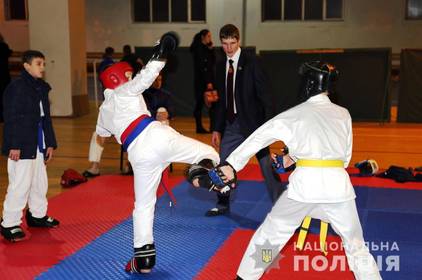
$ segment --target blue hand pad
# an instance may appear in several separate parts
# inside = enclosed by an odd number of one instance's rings
[[[224,186],[226,185],[220,176],[219,176],[217,168],[212,168],[214,169],[209,170],[208,174],[210,178],[213,183],[214,184],[218,186]]]
[[[286,171],[283,164],[283,156],[281,155],[277,155],[276,158],[276,162],[273,162],[272,165],[276,172],[279,174],[285,173]]]

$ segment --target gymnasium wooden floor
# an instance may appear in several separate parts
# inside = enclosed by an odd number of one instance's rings
[[[417,167],[422,166],[422,124],[406,124],[396,123],[394,119],[396,114],[393,107],[392,114],[392,122],[383,124],[375,123],[353,123],[354,141],[352,164],[361,160],[372,158],[376,160],[382,169],[386,169],[391,165],[397,165],[405,167]],[[91,103],[91,113],[85,116],[77,118],[52,118],[59,148],[55,151],[53,159],[48,166],[49,185],[48,198],[65,191],[60,185],[60,177],[65,169],[72,168],[81,172],[89,166],[87,159],[90,138],[95,127],[97,112],[95,105]],[[106,143],[101,164],[101,174],[119,174],[120,147],[113,138]],[[211,138],[210,134],[195,134],[194,118],[182,117],[178,117],[170,123],[173,127],[184,135],[192,137],[209,144]],[[4,156],[0,158],[0,211],[2,211],[4,197],[7,189],[7,160]],[[182,175],[185,165],[181,164],[173,164],[174,170],[170,176]],[[271,147],[272,151],[277,151],[282,144],[276,143]],[[2,125],[0,125],[0,133],[2,133]],[[206,119],[206,128],[209,123]],[[251,162],[255,162],[254,158]]]

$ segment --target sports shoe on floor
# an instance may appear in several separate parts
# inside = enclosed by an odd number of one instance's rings
[[[100,175],[100,173],[93,173],[87,170],[85,170],[82,174],[83,176],[87,178],[91,178],[96,177]]]
[[[155,250],[155,245],[153,244],[147,244],[139,248],[134,248],[134,256],[127,264],[125,268],[125,271],[129,273],[139,273],[143,274],[150,273],[155,264],[156,253]]]
[[[216,216],[225,215],[230,213],[230,208],[228,207],[220,207],[218,208],[216,207],[211,209],[206,212],[205,216],[210,217]]]
[[[54,217],[47,216],[47,215],[41,218],[37,218],[33,217],[31,213],[28,208],[26,215],[26,221],[28,226],[31,227],[32,227],[53,228],[58,227],[60,223],[58,220],[53,218]]]
[[[1,235],[7,240],[11,242],[17,242],[22,240],[25,238],[25,234],[21,227],[19,225],[17,226],[9,227],[5,227],[1,226]]]

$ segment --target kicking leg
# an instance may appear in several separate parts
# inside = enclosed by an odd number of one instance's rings
[[[211,159],[216,165],[220,161],[218,153],[212,147],[192,138],[184,136],[168,126],[164,125],[159,125],[148,131],[148,139],[154,139],[154,143],[153,152],[168,164],[175,162],[179,162],[191,164],[199,162],[204,159]]]

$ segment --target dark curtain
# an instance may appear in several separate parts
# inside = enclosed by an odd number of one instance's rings
[[[422,123],[422,49],[418,50],[405,49],[401,52],[400,75],[400,82],[399,91],[397,121],[400,122],[411,122]]]
[[[354,121],[371,121],[382,122],[389,121],[390,117],[389,82],[390,78],[391,58],[391,49],[387,48],[381,49],[355,49],[333,50],[313,50],[297,51],[293,50],[281,51],[261,51],[261,55],[264,67],[269,76],[269,80],[272,89],[273,103],[279,113],[286,110],[299,103],[298,94],[300,83],[300,78],[298,74],[299,66],[304,62],[312,60],[321,60],[335,65],[340,73],[338,81],[336,84],[334,93],[330,95],[330,99],[335,103],[348,109]]]

